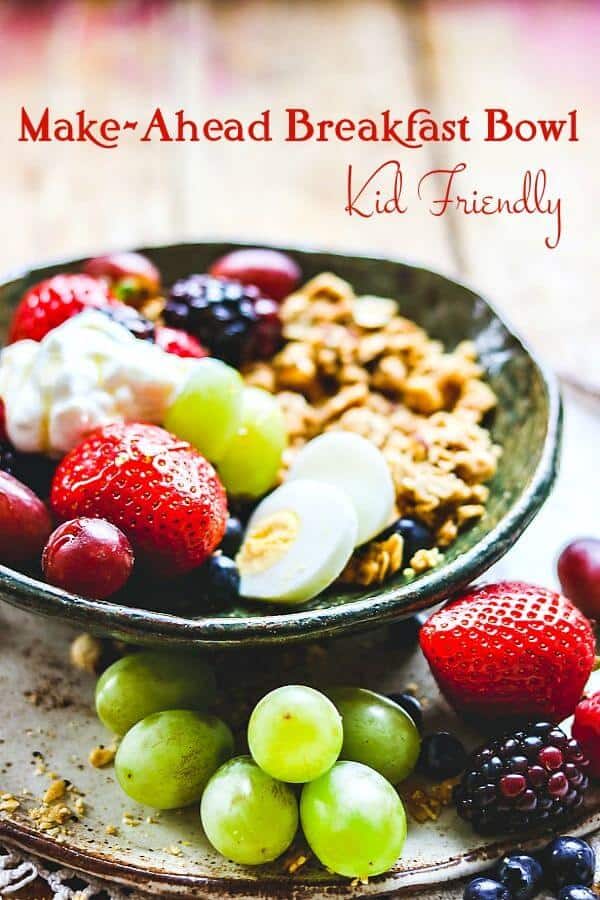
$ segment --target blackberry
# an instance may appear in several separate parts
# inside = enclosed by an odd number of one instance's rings
[[[137,338],[145,341],[154,342],[155,338],[155,326],[153,322],[145,317],[134,308],[123,303],[114,303],[102,307],[98,310],[113,321],[125,327]]]
[[[252,356],[260,319],[256,306],[261,297],[259,289],[253,286],[200,274],[192,274],[176,282],[170,290],[163,313],[165,322],[170,326],[183,329],[194,335],[202,344],[210,349],[212,355],[236,366]]]
[[[13,476],[32,490],[42,499],[46,499],[50,493],[50,487],[57,463],[47,457],[40,454],[27,454],[19,452],[10,444],[0,442],[0,470],[4,471]]]
[[[471,824],[475,831],[484,834],[499,832],[520,832],[538,825],[549,826],[573,812],[581,805],[588,783],[585,771],[589,763],[576,740],[570,738],[558,727],[549,723],[530,724],[523,730],[502,736],[477,749],[468,760],[464,776],[454,791],[454,798],[459,815]]]

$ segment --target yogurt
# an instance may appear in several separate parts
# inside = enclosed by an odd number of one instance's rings
[[[196,361],[167,353],[155,345],[135,338],[126,328],[97,311],[90,310],[77,315],[49,333],[41,342],[23,340],[4,348],[0,354],[0,394],[5,406],[6,430],[10,440],[18,450],[60,456],[69,451],[93,429],[112,423],[134,421],[162,424],[167,409]]]

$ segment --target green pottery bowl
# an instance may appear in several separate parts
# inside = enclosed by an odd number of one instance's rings
[[[557,471],[561,428],[561,404],[556,382],[494,309],[484,299],[466,287],[430,271],[394,261],[304,250],[288,250],[298,261],[306,278],[328,269],[352,283],[357,292],[397,298],[403,314],[415,320],[450,349],[463,339],[473,339],[499,404],[489,424],[495,440],[504,448],[491,489],[486,516],[457,539],[438,567],[409,582],[399,573],[377,589],[331,589],[309,604],[294,610],[248,604],[221,611],[202,611],[194,594],[193,578],[161,587],[134,580],[114,602],[89,601],[48,585],[34,577],[0,566],[0,598],[11,604],[42,615],[63,618],[84,629],[138,643],[209,646],[217,647],[299,641],[335,635],[401,619],[440,602],[478,577],[509,550],[539,510],[549,493]],[[231,244],[203,243],[168,246],[144,250],[159,267],[167,284],[188,273],[205,271],[211,260],[233,248]],[[80,260],[12,274],[0,286],[0,337],[4,334],[12,310],[28,286],[59,271],[80,269]]]

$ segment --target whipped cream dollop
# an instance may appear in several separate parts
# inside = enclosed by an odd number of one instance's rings
[[[69,451],[93,429],[115,422],[138,421],[161,425],[168,407],[197,360],[181,358],[167,353],[156,345],[137,339],[124,327],[97,311],[89,310],[75,316],[47,334],[41,342],[22,340],[4,348],[0,354],[0,394],[5,406],[6,430],[10,440],[18,450],[59,456]]]

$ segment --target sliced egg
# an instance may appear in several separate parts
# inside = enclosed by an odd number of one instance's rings
[[[390,470],[382,453],[367,439],[351,432],[335,431],[321,435],[307,443],[297,455],[288,474],[288,480],[305,479],[316,480],[339,488],[349,497],[356,511],[358,522],[357,547],[374,537],[388,524],[393,512],[395,492]]]
[[[315,597],[338,577],[348,561],[355,545],[358,525],[355,510],[347,495],[337,487],[317,481],[299,479],[286,483],[274,491],[259,504],[249,521],[244,541],[236,558],[241,578],[240,596],[279,603],[303,603]]]

